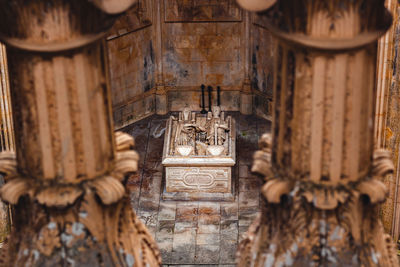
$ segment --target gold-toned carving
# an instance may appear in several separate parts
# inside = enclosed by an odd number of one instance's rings
[[[387,190],[381,181],[382,177],[394,171],[389,152],[380,150],[373,152],[373,130],[371,123],[373,116],[373,100],[376,47],[377,38],[391,25],[383,1],[342,1],[330,0],[323,4],[319,1],[278,0],[264,13],[266,25],[278,40],[274,83],[275,97],[272,136],[264,135],[260,141],[260,150],[255,153],[252,171],[261,175],[266,181],[261,191],[264,197],[261,216],[251,226],[247,236],[241,244],[238,259],[238,266],[398,266],[396,252],[390,239],[384,232],[379,217],[379,205],[387,197]],[[266,5],[268,1],[258,0],[248,4]]]

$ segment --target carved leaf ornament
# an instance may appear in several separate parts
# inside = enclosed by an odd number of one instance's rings
[[[295,191],[300,193],[309,203],[313,203],[316,208],[328,210],[335,209],[340,203],[344,203],[351,193],[361,196],[367,196],[372,204],[382,203],[385,199],[388,193],[386,186],[382,182],[378,180],[387,175],[392,174],[394,170],[394,166],[392,162],[390,152],[382,149],[374,151],[372,168],[371,172],[373,177],[368,177],[356,183],[352,186],[353,193],[344,188],[345,184],[334,187],[320,187],[316,184],[304,181],[298,183],[294,178],[290,179],[288,173],[285,179],[272,177],[273,169],[271,162],[270,148],[272,139],[270,134],[265,134],[260,138],[259,147],[263,149],[255,152],[252,172],[265,177],[266,182],[262,189],[262,193],[267,200],[272,203],[280,203],[282,197],[287,196]]]
[[[40,181],[33,179],[28,176],[24,176],[18,173],[15,154],[12,152],[4,152],[0,153],[0,173],[4,175],[7,183],[2,187],[0,191],[2,199],[14,205],[18,203],[19,198],[23,195],[28,195],[34,198],[41,204],[51,207],[56,207],[61,208],[72,204],[84,193],[86,188],[89,187],[93,189],[104,204],[109,205],[117,202],[125,195],[125,188],[122,183],[123,177],[128,173],[132,173],[137,171],[138,161],[139,157],[136,151],[130,149],[134,144],[133,138],[127,134],[117,133],[116,138],[117,151],[115,169],[107,176],[102,176],[93,180],[85,181],[79,185],[47,185]]]
[[[117,131],[116,136],[117,158],[114,171],[107,175],[99,177],[93,180],[85,181],[79,184],[55,185],[45,185],[41,182],[19,174],[16,167],[16,158],[14,153],[6,152],[0,153],[0,173],[6,176],[7,183],[0,190],[2,199],[12,204],[17,204],[21,197],[25,195],[48,208],[64,209],[74,207],[76,201],[81,201],[78,212],[68,211],[67,215],[59,216],[53,214],[53,220],[46,224],[40,229],[39,239],[35,241],[36,247],[41,254],[51,256],[55,249],[59,249],[63,244],[70,248],[79,245],[80,240],[89,238],[85,235],[84,227],[88,230],[98,243],[106,241],[110,249],[112,256],[110,262],[119,263],[123,266],[133,266],[134,262],[139,260],[143,265],[137,266],[159,266],[161,258],[157,248],[151,236],[132,210],[129,201],[127,201],[125,189],[122,183],[127,174],[137,171],[138,154],[131,149],[134,145],[134,139],[129,135]],[[58,229],[62,226],[66,227],[62,234]],[[140,255],[128,254],[136,251],[141,251]],[[33,259],[29,259],[25,262],[38,263]],[[115,251],[114,247],[119,247],[119,251]],[[79,216],[78,220],[73,218],[77,215]],[[97,197],[105,206],[100,204]],[[128,232],[130,236],[123,234]],[[103,260],[107,262],[106,256]]]

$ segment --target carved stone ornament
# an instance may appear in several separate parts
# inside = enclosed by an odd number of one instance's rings
[[[394,169],[388,152],[380,150],[373,152],[373,115],[376,54],[376,41],[390,26],[391,20],[382,0],[328,1],[308,0],[277,0],[275,4],[261,16],[266,16],[268,27],[278,40],[275,62],[274,93],[274,111],[272,135],[264,135],[260,141],[260,150],[255,153],[252,171],[266,179],[261,191],[264,198],[261,216],[251,225],[247,237],[241,242],[237,266],[398,266],[396,252],[389,236],[385,234],[379,216],[379,204],[385,200],[387,190],[381,180]],[[255,1],[265,5],[264,0]]]
[[[164,197],[171,193],[170,195],[186,199],[193,200],[198,199],[233,198],[232,191],[232,168],[235,164],[235,123],[231,116],[225,117],[219,106],[213,106],[211,112],[204,116],[191,111],[187,108],[180,112],[178,118],[171,116],[167,123],[164,145],[163,159],[162,163],[166,168],[166,190]],[[179,192],[181,192],[188,197],[179,197]]]
[[[155,242],[132,210],[125,184],[128,175],[138,170],[138,155],[133,149],[134,141],[131,136],[121,133],[114,134],[110,109],[110,101],[102,39],[117,17],[108,14],[122,13],[134,2],[115,0],[94,1],[80,0],[39,0],[35,1],[15,0],[0,0],[0,38],[7,45],[14,123],[16,138],[16,154],[8,152],[0,153],[0,172],[6,176],[6,183],[1,190],[2,199],[14,205],[15,214],[14,225],[7,247],[1,250],[0,266],[160,266],[160,257]]]

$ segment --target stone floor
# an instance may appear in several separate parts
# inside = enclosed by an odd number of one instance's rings
[[[153,116],[122,129],[136,138],[136,149],[140,155],[140,172],[129,179],[128,184],[134,209],[153,235],[156,240],[161,251],[164,266],[190,266],[194,265],[211,266],[234,266],[237,247],[238,243],[259,211],[261,180],[248,172],[252,161],[252,155],[257,148],[258,137],[265,132],[270,131],[270,122],[254,116],[244,116],[237,113],[231,113],[237,123],[237,164],[234,169],[235,197],[235,202],[198,202],[162,201],[163,183],[163,169],[161,163],[165,127],[168,116]]]

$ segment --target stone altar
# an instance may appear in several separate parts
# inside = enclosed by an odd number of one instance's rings
[[[234,199],[232,181],[232,167],[236,164],[235,153],[235,121],[231,116],[225,117],[225,113],[221,111],[220,106],[214,106],[209,114],[203,115],[193,112],[186,108],[177,117],[171,116],[167,123],[163,154],[163,159],[162,163],[165,168],[165,173],[166,183],[163,195],[164,199],[185,200],[225,200],[230,201]]]

